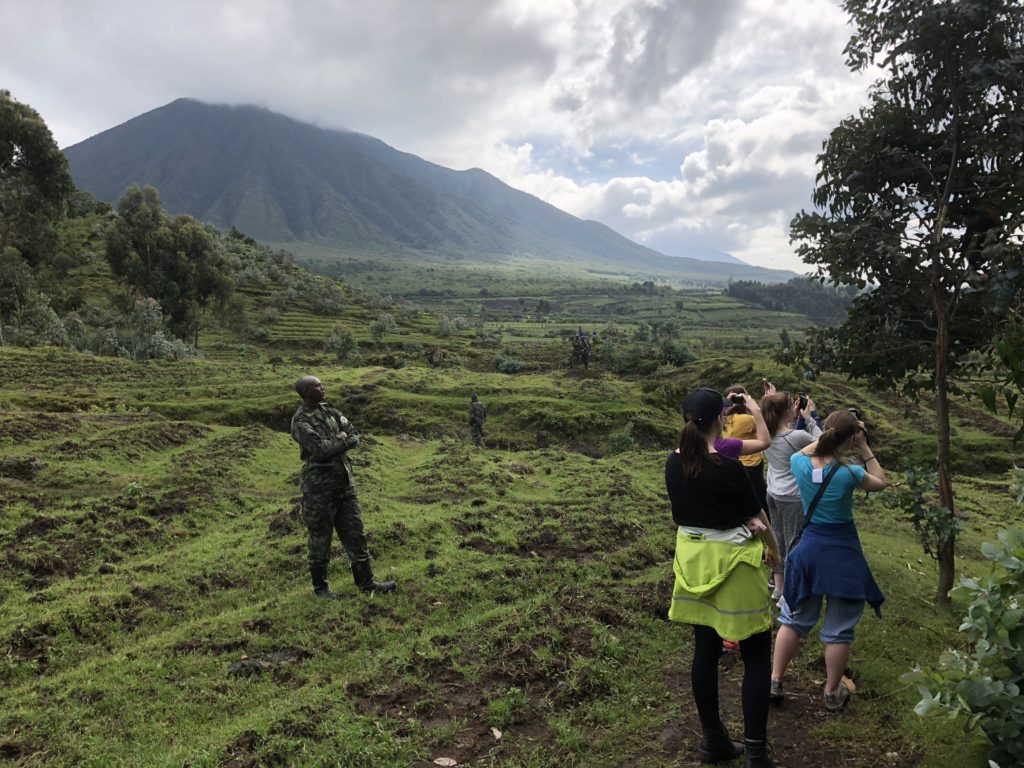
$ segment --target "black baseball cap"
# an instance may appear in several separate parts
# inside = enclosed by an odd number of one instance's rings
[[[723,407],[723,395],[716,390],[704,387],[693,391],[686,395],[683,401],[682,408],[684,421],[695,421],[699,427],[706,427],[721,414]]]

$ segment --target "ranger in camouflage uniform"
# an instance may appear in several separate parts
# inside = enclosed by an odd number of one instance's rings
[[[347,451],[360,443],[357,430],[339,411],[325,403],[325,388],[320,380],[312,376],[306,376],[296,381],[295,388],[303,401],[291,420],[291,437],[299,444],[304,465],[301,473],[302,509],[308,530],[308,559],[314,594],[319,598],[332,599],[338,596],[330,590],[327,580],[332,531],[336,530],[349,558],[356,585],[363,591],[387,592],[396,588],[396,581],[374,582],[359,504],[355,490]]]
[[[484,447],[483,438],[483,428],[486,417],[486,410],[482,403],[478,402],[478,395],[474,392],[471,396],[471,402],[469,408],[469,424],[470,430],[474,443],[477,447]]]

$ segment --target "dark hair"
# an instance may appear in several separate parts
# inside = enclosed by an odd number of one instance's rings
[[[706,435],[710,428],[709,424],[706,431],[702,431],[696,422],[691,420],[685,423],[678,436],[678,448],[680,461],[682,465],[684,481],[690,481],[699,476],[702,469],[704,459],[709,458],[716,463],[720,462],[719,456],[710,454],[707,443]]]
[[[744,386],[736,384],[738,385],[733,385],[726,389],[724,393],[725,397],[729,397],[733,393],[748,394]],[[729,413],[730,416],[736,414],[747,414],[748,412],[745,404],[734,404]]]
[[[774,437],[780,426],[784,424],[790,415],[793,402],[788,392],[776,392],[773,394],[764,396],[761,401],[760,406],[770,436]]]
[[[819,438],[813,455],[819,457],[833,456],[842,463],[841,454],[842,446],[862,429],[856,417],[847,410],[837,410],[828,416],[823,425],[823,433]]]

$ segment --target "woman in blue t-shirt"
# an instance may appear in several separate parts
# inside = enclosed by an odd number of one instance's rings
[[[839,712],[846,704],[851,693],[842,680],[855,627],[861,618],[865,602],[869,603],[878,615],[884,598],[868,567],[853,520],[852,507],[853,491],[859,488],[872,492],[883,490],[887,484],[885,473],[866,440],[863,425],[849,410],[833,412],[825,421],[823,433],[817,441],[792,456],[790,463],[806,513],[824,483],[828,481],[798,544],[789,552],[785,572],[784,596],[773,660],[771,696],[775,702],[783,699],[782,681],[785,671],[810,631],[818,623],[823,597],[827,599],[824,621],[820,636],[825,643],[826,679],[824,694],[825,708]],[[858,450],[865,466],[845,463],[844,455]]]

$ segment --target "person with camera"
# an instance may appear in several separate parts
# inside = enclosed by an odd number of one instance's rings
[[[750,396],[742,385],[733,385],[726,390],[726,398],[732,401],[726,416],[722,434],[724,438],[734,438],[747,441],[757,439],[758,424],[754,414],[747,404]],[[764,472],[764,458],[763,449],[766,445],[761,450],[741,455],[739,461],[744,466],[763,509],[768,510]],[[732,399],[733,395],[744,395],[744,403]]]
[[[771,601],[761,559],[774,567],[778,562],[778,546],[745,471],[738,461],[723,456],[715,447],[723,425],[723,396],[713,389],[702,388],[689,393],[683,401],[684,426],[680,432],[677,449],[668,456],[665,467],[665,480],[674,520],[678,527],[674,563],[675,581],[669,619],[692,625],[695,640],[690,679],[702,729],[698,751],[702,763],[729,761],[745,751],[746,768],[773,768],[766,742],[770,686],[771,624]],[[731,740],[720,717],[718,671],[723,639],[738,641],[744,665],[742,700],[744,723],[744,746]]]
[[[887,487],[886,474],[869,443],[863,424],[850,410],[838,410],[827,417],[819,440],[791,456],[790,464],[805,510],[804,527],[787,555],[779,630],[776,637],[772,674],[771,700],[783,701],[783,681],[786,670],[819,618],[823,598],[827,601],[820,637],[825,644],[826,679],[823,704],[828,711],[842,711],[851,694],[842,679],[857,625],[866,601],[880,618],[880,607],[885,599],[867,564],[853,518],[852,499],[857,487],[873,493]],[[859,453],[865,466],[849,463],[847,456]]]
[[[812,416],[815,411],[815,402],[803,393],[792,399],[788,393],[777,391],[771,383],[765,381],[766,394],[761,403],[761,409],[768,429],[773,438],[771,444],[764,452],[768,466],[767,477],[767,495],[769,518],[780,548],[780,567],[773,569],[773,600],[779,601],[783,594],[785,561],[790,547],[802,525],[804,510],[796,480],[791,471],[790,460],[793,454],[811,444],[820,436],[822,431]]]

